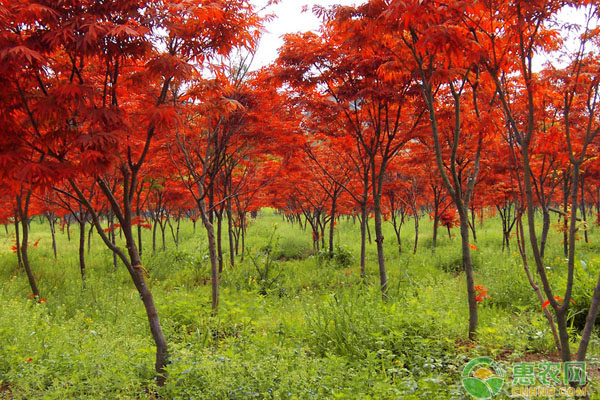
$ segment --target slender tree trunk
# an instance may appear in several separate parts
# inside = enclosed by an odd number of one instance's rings
[[[171,221],[170,217],[167,217],[167,223],[175,245],[177,249],[178,247],[178,232],[177,235],[174,229]]]
[[[56,243],[55,226],[55,220],[53,216],[49,214],[45,214],[49,222],[51,234],[52,242],[52,247],[55,260],[57,259],[57,247]]]
[[[415,208],[414,213],[415,211],[414,220],[415,234],[414,245],[413,254],[416,254],[418,245],[419,233],[419,219],[418,212]]]
[[[472,206],[470,216],[471,214],[471,220],[469,224],[470,227],[473,235],[473,241],[476,242],[477,242],[476,230],[475,224],[476,226],[475,214],[475,210]]]
[[[325,215],[322,215],[320,220],[319,223],[320,232],[321,246],[322,249],[325,249],[325,233],[326,223],[326,219]]]
[[[234,268],[235,264],[236,243],[234,232],[232,206],[231,199],[227,199],[226,206],[228,229],[229,251],[229,256],[230,268]]]
[[[367,203],[365,200],[361,205],[360,229],[361,233],[361,242],[360,265],[360,276],[364,281],[366,273],[365,269],[366,261],[366,239],[367,217],[368,219],[367,210]]]
[[[543,263],[543,259],[539,250],[535,228],[535,211],[533,208],[533,194],[531,173],[531,169],[529,159],[529,143],[525,142],[521,147],[524,176],[523,180],[527,204],[527,213],[530,243],[536,266],[539,275],[541,279],[546,297],[556,312],[556,320],[561,348],[560,347],[562,361],[570,361],[571,357],[570,351],[568,334],[565,315],[560,308],[556,309],[553,304],[554,300],[551,287],[547,279]]]
[[[374,209],[375,219],[375,229],[376,239],[378,258],[380,277],[381,291],[384,298],[387,298],[387,294],[388,282],[386,270],[385,266],[385,262],[383,244],[384,237],[382,231],[382,220],[379,199],[374,201],[375,205]]]
[[[201,211],[201,217],[207,233],[209,250],[209,257],[211,264],[211,275],[212,297],[212,308],[213,314],[217,314],[219,303],[219,275],[217,253],[215,236],[214,227],[210,220],[210,218],[205,210],[203,209],[204,205],[200,203]]]
[[[370,228],[369,219],[369,215],[367,212],[367,217],[365,220],[366,228],[368,236],[368,240],[369,244],[372,244],[372,238]]]
[[[160,226],[161,234],[162,246],[162,250],[163,252],[166,251],[166,241],[165,236],[166,224],[166,220],[165,222],[161,221]]]
[[[381,197],[377,189],[377,181],[374,177],[373,182],[374,214],[375,231],[378,259],[382,297],[387,300],[388,281],[385,263],[383,243],[384,239],[382,229]],[[375,160],[372,160],[372,176],[375,177],[374,164]],[[382,176],[378,178],[381,180]]]
[[[223,271],[223,261],[222,238],[222,228],[223,210],[219,210],[221,211],[216,213],[217,219],[217,247],[218,261],[219,265],[218,267],[219,273],[220,275]]]
[[[563,197],[563,214],[562,218],[563,224],[563,250],[565,258],[568,258],[568,217],[567,219],[568,211],[568,201],[569,195],[568,184],[568,180],[567,176],[564,176]],[[572,207],[576,207],[576,204],[572,205]]]
[[[166,372],[165,368],[168,363],[169,356],[167,343],[163,333],[158,314],[153,298],[152,294],[145,281],[144,274],[144,270],[141,263],[141,259],[137,250],[133,234],[130,218],[122,227],[127,245],[129,256],[131,260],[131,265],[127,268],[138,291],[144,306],[153,338],[157,349],[156,354],[155,370],[158,372],[158,385],[163,386],[166,379]]]
[[[332,198],[331,215],[330,219],[329,242],[329,250],[330,254],[333,254],[334,250],[334,236],[335,226],[336,206],[337,194],[335,194]]]
[[[437,246],[437,239],[439,223],[439,209],[437,204],[435,207],[434,213],[433,226],[433,230],[432,247],[435,249]]]
[[[20,233],[19,226],[19,218],[17,212],[15,212],[14,220],[15,228],[15,238],[16,248],[18,263],[17,269],[19,269],[19,270],[23,268],[23,263],[21,253]]]
[[[156,232],[158,223],[158,219],[155,219],[154,221],[152,233],[152,251],[154,255],[156,252]]]
[[[180,226],[181,218],[182,218],[181,214],[178,214],[177,219],[176,232],[175,237],[175,241],[176,247],[177,249],[179,244],[180,230]]]
[[[109,219],[109,236],[111,240],[112,244],[112,245],[116,247],[116,236],[114,226],[114,216],[111,212]],[[113,254],[113,267],[116,272],[118,266],[117,263],[117,255],[114,251]]]
[[[240,233],[241,233],[241,259],[242,263],[244,261],[245,247],[246,223],[246,215],[245,213],[240,216],[241,229]]]
[[[85,232],[86,217],[80,211],[79,222],[79,257],[80,271],[83,284],[85,285],[86,277],[85,251],[85,243],[86,239]]]
[[[22,240],[20,250],[22,260],[33,295],[38,298],[40,297],[40,292],[34,275],[31,268],[28,257],[28,239],[29,235],[28,214],[28,209],[30,200],[31,192],[32,191],[28,190],[24,200],[21,196],[17,196],[17,203],[22,230]]]
[[[91,240],[93,232],[94,226],[94,225],[92,222],[90,225],[90,228],[88,232],[87,250],[88,255],[90,253],[91,245]]]
[[[544,308],[543,306],[545,299],[537,283],[531,274],[528,263],[525,242],[523,225],[522,221],[521,212],[516,210],[517,226],[516,230],[517,234],[517,243],[523,263],[524,270],[530,284],[537,296],[541,307],[542,307],[544,315],[548,321],[552,332],[555,344],[558,350],[561,351],[561,345],[560,340],[553,317],[548,307]]]
[[[67,214],[67,216],[65,216],[66,226],[67,235],[69,243],[71,240],[70,230],[70,226],[71,222],[70,219]]]
[[[585,228],[583,231],[584,231],[584,237],[585,243],[589,243],[588,233],[587,226],[587,220],[585,204],[585,200],[584,181],[584,177],[581,177],[580,182],[581,180],[581,205],[580,207],[582,216],[582,220],[584,224]]]
[[[397,220],[397,217],[395,213],[397,212],[393,211],[392,212],[392,220],[395,233],[397,241],[399,255],[403,254],[402,253],[402,252],[401,229],[404,222],[404,215],[401,215],[401,219],[399,223]]]
[[[113,212],[117,209],[121,215],[120,220],[126,243],[127,255],[114,243],[114,234],[112,240],[104,233],[99,219],[95,211],[74,182],[70,181],[71,185],[76,192],[79,199],[86,207],[99,234],[104,242],[122,261],[129,273],[144,305],[150,328],[156,347],[156,356],[155,369],[158,375],[156,384],[163,386],[166,379],[166,368],[169,356],[167,343],[161,327],[156,307],[151,293],[145,281],[144,273],[147,273],[141,263],[141,259],[135,242],[132,227],[132,214],[131,199],[128,192],[130,182],[135,182],[135,178],[131,178],[127,169],[123,167],[124,177],[123,211],[119,210],[114,194],[107,186],[101,186],[102,190],[111,201]],[[131,185],[131,190],[135,190],[135,185]]]
[[[467,287],[469,314],[469,339],[474,340],[476,337],[476,332],[478,324],[478,314],[476,298],[476,294],[474,288],[474,281],[473,266],[471,258],[469,242],[469,224],[467,207],[463,206],[459,208],[460,226],[463,264],[465,272]]]

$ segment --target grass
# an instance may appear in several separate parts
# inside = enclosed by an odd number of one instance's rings
[[[0,238],[0,398],[17,399],[209,399],[440,398],[468,398],[460,382],[462,369],[468,360],[480,355],[492,356],[508,369],[513,361],[556,357],[551,334],[524,274],[520,259],[514,248],[501,252],[500,220],[490,218],[477,228],[477,251],[473,251],[477,284],[486,286],[492,299],[481,305],[478,343],[466,341],[467,320],[466,287],[460,268],[460,238],[450,238],[441,229],[436,250],[431,247],[431,222],[422,218],[419,251],[412,255],[413,234],[411,220],[403,229],[402,239],[405,251],[399,255],[392,227],[386,223],[384,234],[387,267],[390,280],[390,298],[386,303],[380,299],[374,242],[367,247],[367,281],[359,279],[359,226],[344,217],[338,222],[335,237],[338,257],[312,253],[311,233],[285,222],[271,210],[264,210],[249,225],[247,243],[250,255],[233,269],[224,269],[221,284],[221,306],[217,316],[211,316],[209,268],[205,239],[200,224],[194,234],[191,223],[182,224],[180,246],[176,249],[167,232],[167,251],[151,252],[151,231],[144,231],[144,262],[170,349],[169,378],[165,387],[156,389],[153,372],[154,349],[143,308],[124,267],[113,268],[111,254],[94,235],[88,259],[88,283],[83,289],[79,275],[77,253],[77,227],[72,227],[72,240],[58,232],[58,260],[53,258],[49,228],[35,220],[32,224],[31,242],[41,239],[37,247],[31,247],[31,262],[46,304],[27,298],[30,292],[25,275],[16,269],[16,255],[10,251],[13,238],[1,230]],[[585,308],[587,297],[600,269],[598,232],[590,231],[591,244],[579,243],[574,312]],[[565,265],[559,233],[552,231],[547,257],[550,276],[556,288],[564,287]],[[599,367],[600,339],[596,331],[589,351],[590,369]],[[257,272],[269,262],[268,286]],[[581,320],[581,313],[571,319],[574,339]],[[501,398],[509,396],[511,381],[506,380]],[[599,386],[596,378],[588,387]]]

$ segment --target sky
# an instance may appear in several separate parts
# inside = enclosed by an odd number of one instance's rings
[[[261,13],[264,15],[268,13],[276,15],[275,18],[266,25],[266,31],[263,35],[252,65],[252,69],[257,69],[270,63],[276,59],[278,49],[283,43],[281,36],[287,33],[292,33],[309,31],[318,29],[320,20],[311,13],[312,5],[330,6],[335,4],[350,5],[362,2],[355,0],[281,0],[279,4],[270,7]],[[259,9],[264,7],[267,2],[266,0],[254,0],[253,2]],[[308,11],[303,13],[303,6],[308,6]]]

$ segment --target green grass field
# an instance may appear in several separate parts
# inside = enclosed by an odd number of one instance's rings
[[[30,248],[30,258],[45,304],[28,298],[30,291],[25,274],[17,271],[17,259],[10,249],[14,239],[0,229],[0,398],[17,399],[360,399],[471,399],[461,384],[461,372],[467,361],[478,356],[491,356],[509,371],[513,362],[557,358],[550,330],[525,275],[516,247],[501,252],[501,222],[494,217],[477,226],[477,250],[473,251],[477,285],[484,285],[492,299],[481,304],[478,342],[468,342],[466,286],[460,267],[460,239],[449,239],[444,228],[439,233],[438,247],[433,252],[429,217],[422,218],[418,253],[412,256],[413,231],[411,219],[403,228],[404,253],[399,256],[392,225],[385,225],[386,260],[390,279],[390,299],[384,303],[379,292],[375,244],[368,245],[366,284],[359,275],[359,226],[344,218],[338,222],[335,239],[339,256],[333,259],[311,254],[311,233],[289,224],[271,210],[263,210],[248,227],[248,256],[233,269],[226,267],[221,279],[221,306],[217,316],[211,316],[209,269],[205,236],[199,223],[195,235],[190,222],[183,224],[178,250],[167,232],[167,250],[151,254],[151,231],[145,231],[143,259],[170,349],[171,359],[166,387],[155,388],[153,371],[155,350],[141,302],[125,268],[113,269],[111,253],[95,234],[87,259],[88,279],[85,290],[79,276],[77,227],[73,225],[71,241],[58,231],[58,260],[53,259],[49,225],[32,222],[31,242],[41,239],[38,246]],[[571,317],[573,349],[591,290],[600,270],[600,233],[596,227],[590,233],[590,243],[579,242],[573,312]],[[556,288],[564,287],[566,263],[562,254],[561,234],[552,229],[546,266]],[[589,391],[599,386],[600,336],[595,331],[588,355]],[[271,246],[272,266],[267,279],[261,281],[255,263],[262,269],[268,260],[264,249]],[[506,378],[500,399],[511,393],[512,381]]]

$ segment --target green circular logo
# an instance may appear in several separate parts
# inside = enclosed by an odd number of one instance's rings
[[[490,399],[495,395],[499,393],[502,387],[504,380],[504,371],[495,361],[488,357],[479,357],[470,361],[465,367],[462,374],[462,384],[468,393],[477,399]]]

